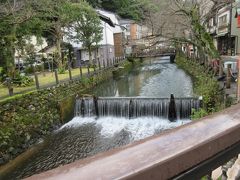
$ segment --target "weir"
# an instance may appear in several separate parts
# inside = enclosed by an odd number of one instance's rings
[[[75,107],[75,116],[78,117],[82,116],[83,117],[94,117],[92,116],[101,117],[111,116],[116,117],[134,118],[143,117],[158,117],[168,119],[171,121],[175,121],[177,119],[189,119],[192,113],[192,109],[199,110],[200,106],[200,100],[197,98],[174,98],[172,94],[172,98],[154,98],[132,97],[99,97],[89,98],[91,97],[77,99]]]

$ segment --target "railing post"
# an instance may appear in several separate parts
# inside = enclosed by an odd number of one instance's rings
[[[228,64],[227,67],[227,75],[226,84],[226,88],[229,89],[231,88],[231,64]]]
[[[200,96],[199,99],[199,107],[202,108],[203,108],[203,96]]]
[[[37,73],[35,71],[34,75],[35,79],[36,89],[40,89],[39,81]]]
[[[90,69],[89,63],[87,67],[88,76],[90,76],[90,70],[89,67]]]
[[[11,78],[7,78],[6,80],[9,94],[9,96],[13,96],[13,88],[11,84]]]
[[[219,77],[222,77],[223,75],[223,69],[222,65],[223,65],[221,60],[219,60]]]
[[[55,71],[54,70],[55,73],[55,77],[56,83],[58,86],[59,82],[58,75],[58,70],[56,68]]]
[[[79,68],[80,70],[80,76],[82,79],[83,74],[82,72],[82,68],[81,64]]]
[[[103,61],[103,67],[105,70],[106,67],[106,63],[104,59]]]
[[[118,64],[119,63],[118,58],[117,56],[116,58],[116,63]]]
[[[112,65],[112,61],[110,57],[109,59],[109,67],[113,66]]]
[[[71,67],[68,68],[69,72],[69,77],[72,82],[72,76]]]
[[[97,59],[98,61],[99,70],[101,70],[101,64],[99,58]]]
[[[96,65],[97,67],[96,63],[96,61],[93,66],[94,70],[94,74],[96,71]]]

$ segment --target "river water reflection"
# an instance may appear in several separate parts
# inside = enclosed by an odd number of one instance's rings
[[[122,97],[133,96],[156,97],[170,97],[170,94],[174,94],[176,98],[177,97],[193,97],[193,87],[191,79],[183,70],[178,68],[175,64],[169,64],[169,58],[165,58],[159,59],[154,59],[144,62],[144,65],[135,69],[130,73],[117,78],[118,79],[113,79],[102,84],[97,87],[93,92],[98,96],[109,96]]]
[[[29,154],[26,159],[15,163],[16,167],[12,168],[7,175],[0,175],[0,179],[17,179],[28,176],[58,167],[58,166],[73,162],[79,159],[85,158],[107,150],[125,145],[130,143],[159,133],[167,129],[171,129],[191,121],[187,120],[179,120],[171,124],[168,120],[154,117],[145,117],[133,119],[110,117],[104,117],[97,119],[94,117],[83,118],[79,117],[75,117],[73,120],[66,124],[46,139],[42,145],[37,148],[34,153]],[[169,97],[172,92],[177,97],[189,97],[193,96],[192,83],[191,78],[174,64],[170,64],[168,59],[154,59],[145,62],[143,66],[139,67],[128,74],[104,83],[100,85],[93,90],[96,95],[101,96],[111,96],[122,97],[133,96],[156,97]]]

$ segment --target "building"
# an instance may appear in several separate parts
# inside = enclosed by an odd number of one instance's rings
[[[231,30],[231,35],[232,53],[233,57],[235,55],[240,55],[240,40],[239,42],[240,34],[240,28],[239,30],[240,26],[240,1],[238,0],[232,4],[232,13]]]
[[[114,33],[114,43],[115,57],[124,57],[125,55],[125,42],[124,33],[122,32],[118,32],[120,33]]]
[[[148,27],[144,25],[139,24],[132,20],[126,19],[122,19],[119,21],[121,26],[124,27],[124,32],[123,30],[125,42],[126,47],[126,55],[129,55],[136,52],[139,48],[144,46],[144,47],[149,45],[149,42],[147,38],[146,37],[150,35],[151,35],[151,33]]]
[[[240,15],[240,8],[238,8],[239,0],[237,0],[231,3],[226,2],[225,6],[221,6],[221,8],[217,9],[216,8],[216,12],[212,12],[212,17],[210,17],[207,21],[206,26],[207,30],[213,38],[214,44],[221,55],[226,56],[226,55],[231,56],[239,55],[240,53],[240,43],[238,39],[239,39],[240,33],[239,29],[240,25],[240,16],[238,16],[238,10]]]
[[[217,40],[217,48],[221,56],[222,55],[230,55],[231,53],[231,17],[232,15],[231,8],[229,5],[220,9],[217,14],[217,34],[215,37]]]
[[[115,43],[113,39],[116,39],[118,43],[122,43],[122,41],[120,41],[121,37],[118,37],[122,34],[122,29],[118,21],[119,17],[115,14],[111,12],[106,11],[97,9],[98,10],[96,10],[101,20],[101,25],[103,29],[102,35],[102,39],[99,43],[97,48],[96,48],[92,51],[93,59],[93,63],[94,61],[97,65],[99,59],[99,61],[102,66],[107,63],[107,60],[111,60],[119,56],[124,56],[123,52],[125,51],[119,48],[123,48],[123,44],[120,44],[115,47]],[[64,40],[68,42],[69,43],[71,43],[74,48],[76,56],[76,61],[75,65],[78,66],[85,64],[87,64],[89,60],[89,54],[87,50],[83,45],[82,43],[78,43],[70,41],[66,39]],[[117,46],[117,53],[115,53],[115,49]],[[114,38],[114,34],[119,34],[115,36],[117,37],[116,38]]]
[[[107,11],[98,9],[96,10],[101,20],[101,24],[103,31],[102,36],[102,40],[98,44],[97,48],[93,49],[92,54],[93,62],[98,63],[97,61],[99,60],[99,62],[102,66],[107,64],[107,60],[112,60],[119,57],[125,57],[125,55],[131,55],[138,47],[143,46],[147,46],[148,42],[142,38],[149,35],[149,29],[145,26],[138,24],[132,20],[126,19],[120,19],[120,17],[114,13]],[[73,46],[76,56],[76,63],[73,64],[77,67],[81,65],[88,64],[89,60],[89,55],[88,50],[84,47],[82,43],[72,42],[74,41],[64,38],[64,41],[71,44]]]
[[[29,37],[25,37],[25,40],[24,38],[26,45],[33,47],[32,48],[32,50],[35,55],[35,61],[38,61],[41,62],[43,54],[41,53],[40,52],[40,51],[48,46],[47,42],[45,38],[38,38],[35,36],[31,36]],[[15,54],[15,64],[18,65],[21,63],[26,63],[26,59],[27,59],[29,55],[27,54],[26,49],[16,49]],[[35,63],[37,62],[33,62]]]

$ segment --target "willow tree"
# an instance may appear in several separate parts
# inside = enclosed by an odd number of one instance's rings
[[[80,2],[82,3],[78,3],[72,4],[72,7],[68,10],[75,9],[76,12],[78,11],[78,13],[71,14],[73,15],[71,18],[73,22],[69,27],[69,29],[72,33],[69,35],[70,39],[71,39],[78,43],[82,43],[83,47],[84,47],[88,50],[89,56],[89,62],[91,65],[93,64],[92,59],[92,53],[93,49],[97,47],[99,42],[102,40],[102,28],[100,19],[98,15],[94,9],[87,3],[84,1]]]

